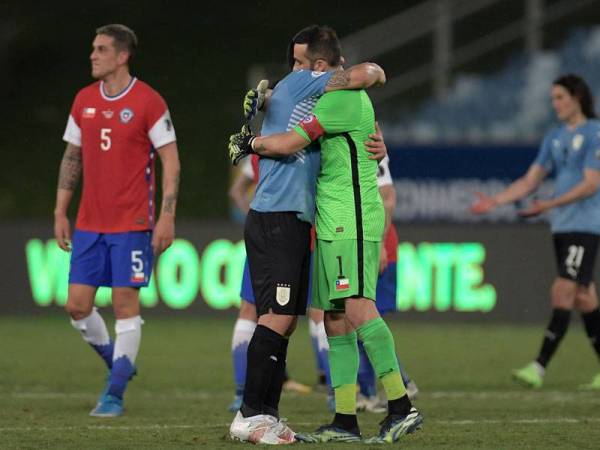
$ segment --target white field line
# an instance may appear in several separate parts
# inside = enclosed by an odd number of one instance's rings
[[[475,401],[504,400],[534,401],[567,402],[600,403],[600,395],[587,391],[534,391],[518,390],[516,391],[441,391],[421,392],[418,397],[425,400],[436,399],[462,399]],[[89,399],[98,397],[95,392],[84,393],[80,392],[0,392],[0,398],[6,398],[36,400],[67,399]],[[139,391],[134,395],[144,398],[188,400],[194,401],[199,400],[210,400],[229,395],[206,390],[188,391],[176,391],[167,394],[163,392],[158,394],[151,391]]]
[[[108,425],[70,426],[46,427],[0,427],[0,433],[7,432],[34,432],[77,431],[85,430],[94,431],[110,430],[123,431],[142,431],[153,430],[157,431],[164,430],[193,429],[199,430],[215,428],[227,429],[231,423],[197,423],[199,424],[163,425],[156,424],[152,425],[128,426]],[[595,424],[600,423],[600,417],[584,418],[575,418],[564,417],[560,418],[537,418],[505,420],[486,419],[478,420],[428,420],[426,424],[437,425],[465,426],[495,424],[511,425],[509,424],[522,425],[569,424]],[[295,427],[311,427],[318,426],[318,422],[299,422],[291,424]]]

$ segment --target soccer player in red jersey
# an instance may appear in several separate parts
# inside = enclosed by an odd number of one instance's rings
[[[92,75],[97,81],[79,91],[74,100],[63,139],[67,145],[60,167],[54,222],[55,239],[64,251],[72,251],[66,309],[74,326],[103,359],[109,370],[107,385],[90,415],[100,417],[117,416],[123,414],[123,395],[128,382],[136,372],[135,361],[140,345],[142,320],[140,316],[139,289],[148,284],[152,269],[153,258],[170,246],[174,238],[176,207],[180,168],[175,134],[167,104],[156,91],[130,74],[129,64],[137,46],[137,39],[133,31],[124,25],[112,24],[97,29],[90,56]],[[116,340],[112,340],[101,316],[93,306],[96,292],[101,285],[112,288],[112,302],[116,320]],[[83,186],[75,230],[72,236],[67,213],[69,203],[83,173]],[[155,184],[154,162],[157,154],[162,164],[162,206],[156,223],[154,198]]]

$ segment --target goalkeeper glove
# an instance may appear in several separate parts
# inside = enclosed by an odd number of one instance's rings
[[[256,137],[251,131],[248,125],[244,125],[240,132],[231,135],[229,139],[228,150],[229,148],[229,156],[231,161],[234,166],[238,164],[240,160],[251,153],[255,153],[252,148],[252,143]]]
[[[265,96],[268,86],[268,80],[261,80],[258,85],[256,89],[252,89],[247,92],[245,96],[243,102],[244,119],[249,122],[253,119],[257,112],[257,111],[262,109],[264,104]]]

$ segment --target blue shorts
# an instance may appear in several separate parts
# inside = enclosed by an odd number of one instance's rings
[[[389,312],[393,312],[397,310],[396,305],[397,276],[396,272],[396,262],[388,264],[383,273],[381,273],[378,279],[376,290],[376,306],[380,314],[383,315]]]
[[[251,304],[255,304],[255,299],[251,279],[249,266],[247,257],[245,262],[240,295],[241,299],[246,301]],[[312,252],[311,255],[311,269],[309,273],[308,298],[308,306],[311,302],[312,291],[311,286],[312,288]]]
[[[143,287],[147,286],[152,272],[153,256],[150,231],[138,231],[119,233],[99,233],[75,230],[72,241],[72,250],[69,277],[69,284],[82,284],[94,286],[119,287]]]
[[[252,285],[251,280],[248,259],[246,258],[245,262],[240,295],[241,299],[246,301],[251,304],[255,304],[255,299]]]

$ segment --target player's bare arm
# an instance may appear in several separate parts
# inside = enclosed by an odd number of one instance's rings
[[[393,213],[396,203],[396,192],[393,184],[380,186],[379,191],[383,202],[385,213],[385,219],[384,236],[391,225]]]
[[[536,190],[547,174],[546,170],[541,166],[537,164],[533,164],[524,176],[516,180],[503,191],[493,196],[489,196],[480,192],[476,193],[477,199],[470,209],[471,213],[476,214],[484,214],[489,212],[498,206],[514,202],[523,198],[532,192]]]
[[[299,134],[292,130],[284,133],[279,133],[264,137],[262,136],[257,137],[252,141],[251,145],[254,152],[262,156],[273,157],[279,157],[288,156],[301,150],[309,144],[309,142]]]
[[[246,214],[249,210],[248,190],[253,183],[253,179],[246,176],[241,170],[234,180],[228,194],[230,198],[238,208]]]
[[[162,166],[162,189],[163,193],[160,214],[153,233],[152,246],[155,254],[158,255],[168,248],[172,244],[175,234],[175,223],[176,209],[180,177],[180,164],[176,142],[172,142],[161,147],[157,150]]]
[[[325,90],[327,92],[344,89],[365,89],[385,84],[386,80],[385,73],[381,67],[374,63],[361,63],[346,70],[340,69],[333,74],[327,84]]]
[[[600,187],[600,171],[592,169],[584,169],[584,179],[571,189],[560,196],[553,199],[543,200],[535,200],[530,207],[519,211],[520,216],[534,216],[542,213],[550,209],[579,201],[596,193]]]
[[[70,251],[70,245],[71,233],[69,221],[67,217],[67,211],[74,191],[77,187],[82,171],[82,159],[81,148],[69,143],[66,148],[60,166],[56,202],[56,206],[54,212],[54,232],[56,241],[60,248],[66,251]]]

